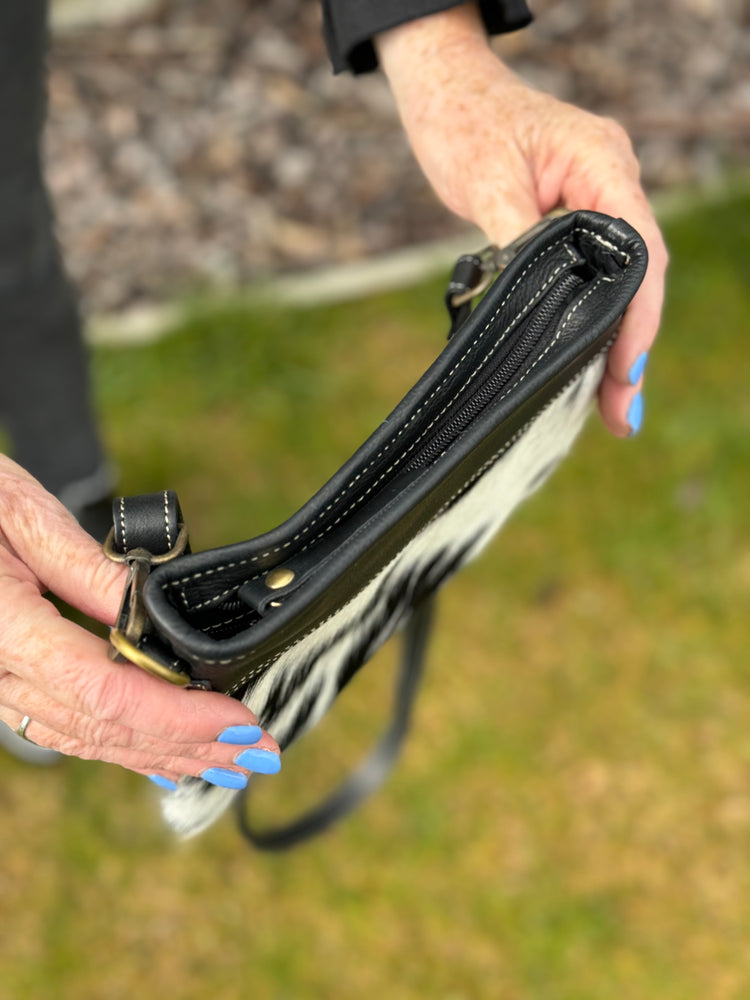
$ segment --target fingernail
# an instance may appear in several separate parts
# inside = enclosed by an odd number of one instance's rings
[[[236,745],[251,745],[256,743],[262,738],[262,731],[260,727],[256,725],[235,725],[227,728],[222,731],[217,738],[217,742]]]
[[[644,350],[637,358],[630,369],[628,377],[631,385],[636,385],[642,376],[645,369],[648,358],[648,352]]]
[[[155,774],[151,775],[148,775],[149,780],[153,782],[156,785],[164,789],[171,791],[175,791],[177,787],[176,783],[165,777]]]
[[[248,749],[243,751],[234,758],[235,763],[253,772],[265,774],[277,774],[281,767],[280,755],[272,751],[260,749]]]
[[[223,768],[215,767],[204,770],[200,775],[202,779],[211,784],[217,786],[230,789],[241,789],[247,786],[247,778],[239,772]]]
[[[644,408],[642,395],[640,392],[635,395],[630,404],[627,413],[627,420],[630,427],[630,436],[635,435],[639,430],[642,424]]]

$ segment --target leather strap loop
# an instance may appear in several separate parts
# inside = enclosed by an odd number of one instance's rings
[[[192,677],[190,667],[176,658],[171,650],[164,647],[154,634],[143,597],[145,585],[153,566],[189,552],[189,541],[177,495],[170,490],[158,493],[116,498],[113,502],[113,527],[103,547],[106,556],[115,561],[127,563],[130,569],[116,623],[110,634],[110,657],[117,662],[128,661],[165,680],[183,686],[206,687],[206,682]]]
[[[155,556],[165,555],[176,545],[183,518],[177,495],[174,491],[166,490],[160,493],[142,494],[133,496],[114,498],[113,503],[113,513],[114,533],[113,548],[121,555],[140,547]]]

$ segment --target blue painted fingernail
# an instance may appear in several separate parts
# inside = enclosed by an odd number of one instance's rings
[[[644,350],[637,358],[630,369],[628,377],[631,385],[636,385],[642,376],[645,369],[648,358],[648,352]]]
[[[631,436],[636,434],[639,430],[642,424],[644,407],[642,395],[640,392],[635,395],[630,404],[627,413],[627,420],[630,427],[630,432]]]
[[[156,785],[164,789],[171,791],[175,791],[177,787],[176,783],[165,777],[155,774],[151,775],[148,775],[149,780],[153,782]]]
[[[247,783],[247,778],[239,772],[223,768],[213,767],[203,771],[200,775],[201,778],[210,784],[229,789],[241,789],[246,787]]]
[[[253,772],[265,774],[277,774],[281,767],[280,755],[274,752],[266,750],[253,748],[245,750],[235,757],[235,763]]]
[[[252,745],[258,742],[262,736],[262,731],[260,727],[256,725],[234,725],[223,730],[216,740],[221,743],[236,745]]]

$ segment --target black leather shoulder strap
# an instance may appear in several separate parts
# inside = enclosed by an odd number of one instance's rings
[[[404,632],[402,656],[397,678],[393,712],[390,726],[374,749],[351,775],[320,803],[294,821],[278,827],[258,828],[248,818],[247,803],[250,787],[238,797],[237,815],[240,831],[256,848],[271,851],[288,849],[322,832],[335,822],[349,813],[383,784],[397,761],[410,727],[413,708],[423,674],[426,651],[432,624],[435,598],[433,594],[415,608]]]

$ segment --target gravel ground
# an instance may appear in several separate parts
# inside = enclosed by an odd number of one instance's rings
[[[332,75],[320,34],[318,4],[293,0],[254,3],[244,0],[163,0],[127,18],[55,32],[50,60],[50,118],[47,140],[48,174],[57,205],[61,240],[88,311],[111,312],[135,304],[162,301],[189,287],[241,285],[272,273],[357,259],[459,233],[464,226],[437,203],[412,160],[384,80],[378,73],[357,79]],[[646,185],[652,191],[676,184],[713,181],[728,168],[747,163],[750,145],[750,7],[740,0],[534,0],[535,26],[497,43],[514,68],[536,85],[590,109],[615,116],[628,127],[640,156]]]

